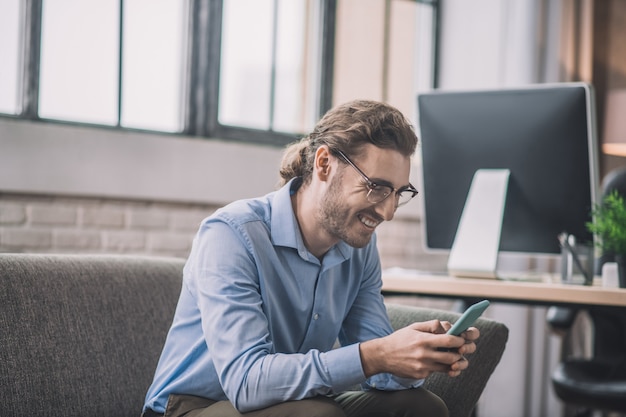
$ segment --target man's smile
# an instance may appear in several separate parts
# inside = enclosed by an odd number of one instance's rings
[[[357,215],[357,216],[361,222],[361,223],[370,228],[375,228],[383,221],[381,220],[377,220],[371,217],[365,215],[361,213]]]

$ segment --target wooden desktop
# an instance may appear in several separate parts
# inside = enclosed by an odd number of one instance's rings
[[[553,279],[538,282],[509,280],[455,277],[408,270],[390,269],[382,272],[383,285],[382,289],[384,294],[403,294],[466,299],[478,298],[511,303],[534,305],[606,306],[619,307],[626,307],[626,289],[618,288],[602,287],[599,279],[595,280],[592,286],[565,284]]]

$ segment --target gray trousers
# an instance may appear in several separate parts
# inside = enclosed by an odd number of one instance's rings
[[[239,413],[229,401],[215,401],[199,397],[184,395],[170,395],[164,417],[341,417],[448,417],[447,407],[441,399],[434,394],[422,388],[408,390],[396,391],[350,391],[331,397],[320,396],[307,399],[282,403],[262,409],[246,413]],[[160,415],[149,413],[144,413],[145,417]]]

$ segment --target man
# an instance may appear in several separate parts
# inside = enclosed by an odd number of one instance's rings
[[[451,324],[437,321],[414,324],[393,333],[381,297],[381,270],[374,231],[381,222],[391,220],[398,206],[411,200],[418,192],[409,182],[410,160],[418,141],[410,124],[398,110],[386,104],[370,101],[354,101],[328,111],[310,135],[286,149],[280,173],[285,185],[262,198],[233,202],[202,222],[184,271],[183,285],[174,320],[145,403],[144,415],[189,416],[376,416],[447,416],[447,408],[437,396],[420,387],[424,378],[434,372],[446,372],[451,376],[458,376],[468,365],[463,355],[475,352],[478,329],[471,328],[459,337],[444,334]],[[363,389],[350,390],[357,384]]]

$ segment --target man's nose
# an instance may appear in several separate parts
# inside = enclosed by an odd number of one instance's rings
[[[393,193],[384,200],[380,202],[376,205],[376,209],[379,214],[386,221],[392,220],[394,216],[397,209],[397,202],[396,197],[394,193]]]

